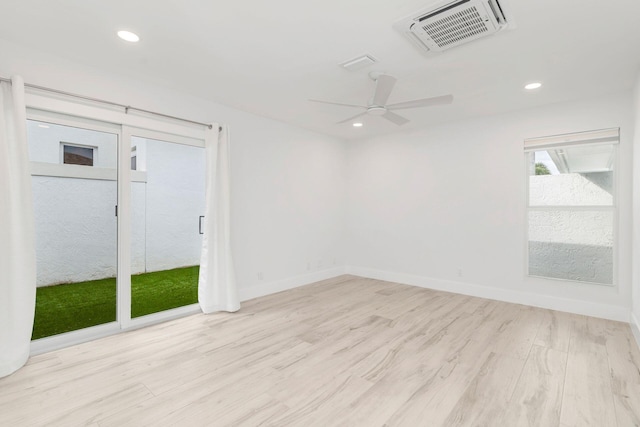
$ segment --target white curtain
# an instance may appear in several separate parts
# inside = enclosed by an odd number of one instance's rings
[[[205,314],[220,311],[236,312],[240,307],[230,243],[230,158],[229,131],[225,125],[220,132],[218,125],[214,124],[213,128],[207,130],[205,138],[206,164],[206,202],[203,240],[198,291],[198,298],[201,309]]]
[[[13,77],[11,83],[1,82],[0,99],[0,377],[9,375],[24,365],[28,359],[35,307],[36,278],[35,237],[32,201],[30,167],[26,135],[26,111],[24,95],[24,81],[19,77]]]

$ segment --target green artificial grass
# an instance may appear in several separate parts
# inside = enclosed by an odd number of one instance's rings
[[[116,278],[108,278],[97,280],[43,287],[37,289],[35,318],[32,339],[36,339],[116,321]],[[199,266],[132,275],[131,294],[132,303],[131,314],[133,318],[195,303],[197,302]]]

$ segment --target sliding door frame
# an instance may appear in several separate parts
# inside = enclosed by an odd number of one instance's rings
[[[121,175],[122,188],[119,187],[119,194],[122,194],[123,214],[127,218],[122,218],[123,228],[127,230],[126,235],[121,236],[126,247],[118,264],[123,266],[118,275],[122,278],[121,294],[118,298],[119,315],[123,329],[137,328],[201,312],[201,308],[198,303],[146,315],[131,319],[131,246],[132,242],[131,205],[131,178],[130,162],[131,142],[133,137],[137,137],[202,148],[206,147],[203,139],[199,139],[141,128],[123,125],[122,132],[124,141],[122,154],[119,158],[119,169],[126,169],[127,172]]]
[[[55,98],[36,93],[26,93],[26,99],[28,119],[116,134],[118,137],[117,178],[117,300],[116,321],[104,324],[34,340],[31,344],[31,355],[38,354],[115,334],[125,330],[130,330],[184,316],[201,312],[198,303],[131,319],[131,245],[132,241],[131,198],[131,166],[130,162],[131,140],[133,136],[205,148],[205,126],[178,124],[174,121],[158,120],[143,116],[132,115],[89,103],[79,103],[71,100]]]
[[[122,328],[122,324],[118,306],[121,292],[120,277],[121,260],[120,255],[122,239],[122,226],[121,222],[122,216],[118,215],[116,221],[116,302],[116,317],[115,321],[33,340],[31,344],[31,354],[37,354],[91,340],[96,338],[110,335],[120,332]],[[117,188],[116,206],[120,206],[122,197],[120,186],[122,169],[119,161],[121,147],[123,143],[122,126],[98,120],[77,117],[59,113],[27,108],[27,120],[31,120],[87,130],[117,135],[117,173],[115,177]]]

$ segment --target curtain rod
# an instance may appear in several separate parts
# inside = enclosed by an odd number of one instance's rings
[[[125,109],[125,115],[129,110],[133,110],[145,113],[190,123],[205,126],[210,129],[214,128],[211,124],[199,122],[174,116],[165,114],[143,109],[109,101],[68,92],[41,86],[25,83],[24,86],[34,89],[46,91],[63,95],[100,103],[118,107]],[[0,81],[3,81],[11,83],[11,79],[0,77]],[[221,131],[223,127],[219,126],[219,131]]]

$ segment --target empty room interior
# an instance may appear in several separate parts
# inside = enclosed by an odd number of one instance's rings
[[[0,425],[5,426],[640,426],[640,2],[635,0],[587,1],[457,0],[209,2],[201,1],[66,1],[0,0]]]

